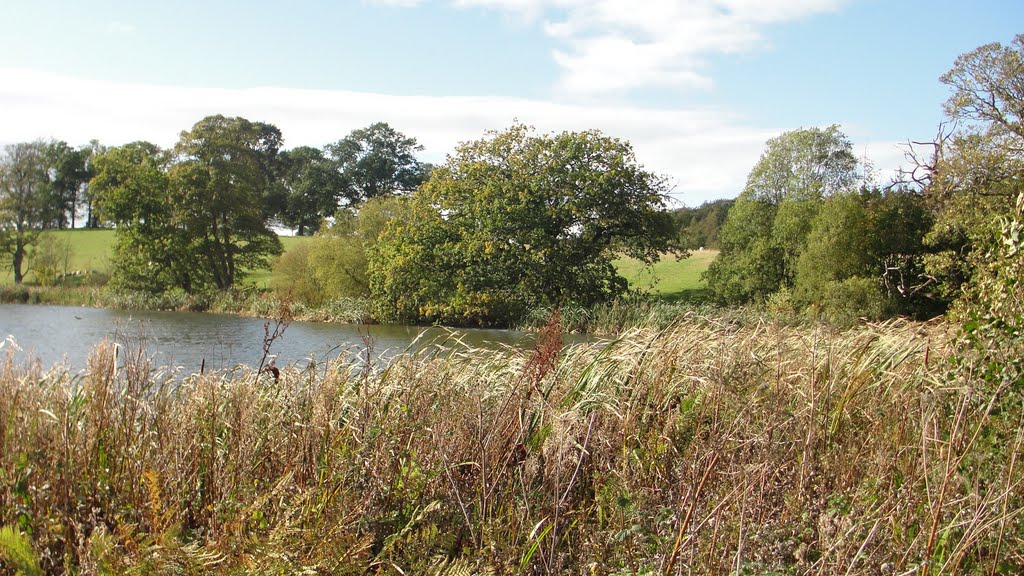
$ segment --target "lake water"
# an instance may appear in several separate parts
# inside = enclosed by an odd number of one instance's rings
[[[46,368],[62,362],[74,370],[85,369],[87,356],[104,338],[135,350],[141,344],[158,366],[182,367],[188,371],[198,371],[203,363],[208,370],[231,368],[241,364],[257,366],[262,358],[266,320],[233,315],[179,312],[133,311],[56,306],[0,304],[0,340],[3,344],[2,354],[13,348],[12,341],[22,350],[15,353],[15,359],[20,361],[38,357]],[[274,341],[270,353],[280,367],[292,361],[304,364],[311,358],[320,361],[347,352],[360,353],[366,349],[365,336],[370,338],[373,357],[386,357],[406,351],[411,346],[435,345],[456,338],[474,347],[531,346],[534,338],[530,333],[502,330],[459,330],[387,325],[359,326],[346,324],[297,322],[289,323],[282,337]]]

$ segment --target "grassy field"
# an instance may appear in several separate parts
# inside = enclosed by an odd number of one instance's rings
[[[652,267],[645,267],[637,260],[626,258],[616,260],[615,264],[621,273],[629,282],[631,288],[650,293],[660,299],[671,301],[688,301],[699,300],[706,290],[700,276],[717,254],[714,250],[695,251],[687,258],[679,260],[672,256],[666,256]],[[46,232],[67,255],[64,272],[82,271],[109,274],[114,243],[114,230],[66,230]],[[255,270],[247,277],[247,281],[261,288],[267,288],[271,286],[272,272],[268,269]],[[302,243],[314,241],[309,237],[280,236],[286,251]],[[0,276],[0,284],[13,284],[13,275],[8,264]],[[28,280],[33,280],[30,274]]]
[[[619,271],[630,283],[630,288],[649,293],[661,299],[672,301],[694,301],[702,299],[707,290],[701,275],[718,254],[717,250],[693,251],[690,256],[681,260],[671,255],[664,255],[660,261],[649,267],[634,259],[617,259],[615,264]]]
[[[68,273],[79,271],[109,274],[111,267],[111,261],[116,233],[112,230],[64,230],[44,232],[43,236],[53,238],[60,250],[67,252],[66,265],[62,271]],[[271,272],[268,268],[254,271],[247,280],[261,287],[270,286]],[[310,237],[281,236],[280,238],[286,251],[297,244],[311,241]],[[13,274],[8,263],[0,275],[0,284],[13,284]],[[32,275],[28,274],[27,280],[32,281]]]
[[[66,256],[66,260],[62,268],[61,273],[71,273],[77,271],[91,271],[109,274],[110,268],[110,260],[114,239],[114,230],[66,230],[64,231],[48,231],[43,233],[43,237],[52,238],[57,246],[60,253]],[[13,275],[9,262],[6,262],[0,278],[0,283],[9,284],[13,282]],[[27,278],[30,282],[33,278],[29,273]]]

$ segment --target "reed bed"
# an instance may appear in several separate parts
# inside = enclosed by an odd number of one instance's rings
[[[345,358],[282,370],[279,380],[244,369],[222,374],[183,375],[152,368],[144,351],[102,342],[82,374],[6,361],[0,374],[0,522],[7,527],[0,544],[7,572],[129,574],[1016,574],[1024,570],[1021,398],[977,383],[947,324],[894,321],[843,331],[763,323],[743,324],[706,318],[664,328],[629,330],[613,340],[562,348],[557,319],[542,331],[535,351],[481,351],[460,346],[398,358],[385,367]],[[17,564],[19,541],[38,565]]]

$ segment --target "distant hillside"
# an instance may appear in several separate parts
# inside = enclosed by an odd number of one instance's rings
[[[694,208],[686,207],[676,210],[673,214],[685,246],[690,249],[698,249],[702,247],[710,249],[719,249],[718,235],[729,209],[734,205],[735,199],[722,199],[704,203]]]

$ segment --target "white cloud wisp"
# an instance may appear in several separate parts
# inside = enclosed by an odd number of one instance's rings
[[[559,87],[563,93],[574,95],[590,95],[623,92],[653,87],[681,90],[710,88],[714,83],[705,70],[707,56],[746,52],[765,45],[763,32],[766,27],[838,9],[844,0],[645,0],[641,3],[634,0],[452,0],[457,7],[481,7],[515,13],[529,19],[544,18],[544,31],[561,46],[553,51],[553,58],[563,71]]]

